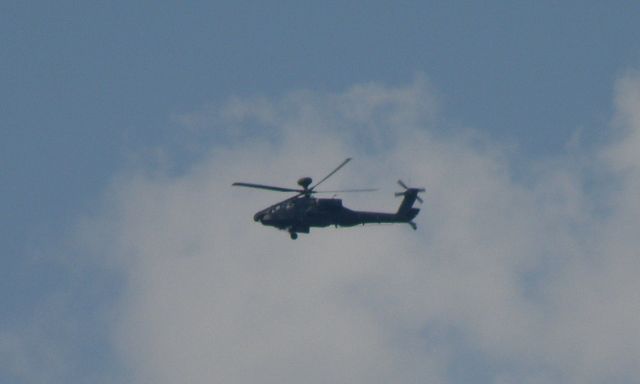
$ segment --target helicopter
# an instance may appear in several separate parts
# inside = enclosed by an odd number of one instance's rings
[[[412,220],[416,217],[420,209],[412,206],[417,201],[424,203],[417,193],[424,192],[425,188],[411,188],[399,179],[398,183],[405,191],[395,193],[395,196],[404,196],[397,212],[389,213],[351,210],[343,206],[341,198],[316,198],[312,196],[317,193],[370,192],[377,189],[351,189],[336,191],[315,191],[316,188],[348,163],[352,158],[347,158],[325,177],[311,187],[313,181],[311,177],[302,177],[296,182],[301,188],[289,188],[242,182],[234,182],[231,186],[254,188],[282,192],[295,192],[295,195],[257,212],[253,217],[255,222],[289,232],[290,238],[294,240],[298,238],[298,233],[309,233],[311,227],[326,227],[331,225],[345,227],[349,227],[371,223],[408,223],[414,230],[418,227]]]

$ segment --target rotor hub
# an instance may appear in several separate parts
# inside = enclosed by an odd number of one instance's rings
[[[304,189],[307,190],[309,186],[312,182],[312,178],[310,177],[303,177],[298,180],[297,183],[299,185]]]

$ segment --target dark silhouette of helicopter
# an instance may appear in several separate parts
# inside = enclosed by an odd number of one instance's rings
[[[254,215],[254,221],[289,232],[291,239],[297,239],[297,233],[309,233],[311,227],[325,227],[331,225],[349,227],[361,224],[374,223],[408,223],[415,231],[417,227],[413,221],[420,209],[412,207],[416,200],[423,202],[417,193],[424,192],[425,188],[409,188],[399,179],[398,184],[403,187],[405,191],[395,193],[395,195],[404,197],[396,213],[389,213],[362,211],[355,211],[342,206],[342,199],[332,198],[316,198],[311,195],[318,193],[361,192],[375,191],[375,189],[353,189],[337,191],[318,191],[314,189],[334,174],[352,159],[348,158],[312,187],[312,179],[308,177],[299,178],[298,183],[303,189],[286,188],[252,183],[236,182],[231,185],[235,186],[248,187],[283,192],[296,192],[294,196],[261,210]]]

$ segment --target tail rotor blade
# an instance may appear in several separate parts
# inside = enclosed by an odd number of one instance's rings
[[[396,191],[395,196],[401,196],[406,195],[407,192],[412,191],[416,192],[416,200],[420,202],[421,203],[423,203],[423,201],[418,195],[417,197],[417,193],[424,192],[425,192],[425,188],[411,188],[406,185],[402,180],[398,180],[397,182],[401,187],[405,189],[405,191],[403,192],[397,192]]]

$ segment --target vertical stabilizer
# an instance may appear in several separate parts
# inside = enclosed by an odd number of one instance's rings
[[[414,208],[413,206],[416,200],[422,203],[422,199],[418,195],[419,192],[423,192],[426,190],[423,188],[410,188],[405,185],[401,180],[398,180],[398,184],[404,188],[405,188],[405,191],[396,193],[395,196],[403,196],[403,199],[400,205],[396,214],[400,220],[410,222],[419,212],[419,208]],[[415,223],[411,226],[415,229]]]

